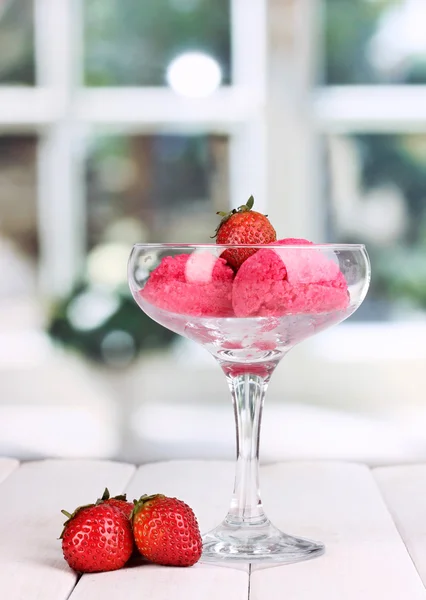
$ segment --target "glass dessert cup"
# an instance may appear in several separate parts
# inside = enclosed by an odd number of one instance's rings
[[[229,510],[223,522],[203,537],[203,561],[219,562],[223,560],[251,562],[290,563],[319,556],[324,550],[324,544],[282,533],[268,519],[262,507],[259,482],[259,447],[261,418],[264,400],[270,377],[280,361],[297,343],[347,318],[359,307],[366,295],[370,279],[370,264],[364,245],[287,245],[249,246],[254,255],[246,260],[235,275],[224,260],[229,252],[246,251],[248,246],[135,244],[129,260],[129,284],[134,298],[142,310],[157,322],[179,334],[203,345],[219,363],[226,377],[232,396],[236,423],[237,455],[234,490]]]

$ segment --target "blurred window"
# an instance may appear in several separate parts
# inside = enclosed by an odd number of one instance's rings
[[[195,51],[209,55],[218,62],[223,73],[223,83],[227,84],[231,82],[230,31],[230,9],[229,0],[139,0],[85,0],[84,5],[85,72],[85,84],[92,86],[165,86],[167,69],[173,59],[182,54]]]
[[[330,117],[325,128],[331,130],[323,139],[323,172],[329,175],[324,189],[327,218],[326,226],[327,238],[342,242],[364,241],[370,254],[373,274],[371,288],[366,300],[353,319],[362,320],[402,320],[415,318],[426,309],[426,268],[424,258],[426,244],[426,103],[421,101],[426,81],[426,2],[422,0],[323,0],[323,34],[324,68],[319,74]]]
[[[377,319],[414,315],[424,309],[422,255],[425,235],[426,38],[423,34],[426,12],[425,0],[250,0],[250,11],[241,0],[85,0],[80,7],[72,0],[0,0],[0,132],[3,142],[0,169],[15,170],[16,183],[2,185],[1,232],[40,268],[42,286],[49,295],[64,294],[84,271],[86,251],[111,239],[166,241],[207,241],[215,226],[215,211],[237,204],[254,192],[259,210],[268,211],[284,233],[326,241],[366,241],[373,260],[373,282],[370,295],[356,318]],[[406,268],[390,269],[391,261]]]
[[[36,185],[36,138],[32,136],[10,136],[0,135],[0,271],[2,275],[0,282],[0,301],[9,300],[26,295],[34,295],[36,284],[38,249]]]
[[[228,207],[228,140],[225,136],[187,135],[147,135],[143,136],[99,135],[90,139],[88,160],[86,172],[88,205],[88,247],[107,241],[187,242],[189,234],[192,242],[205,242],[214,233],[217,222],[215,212]]]

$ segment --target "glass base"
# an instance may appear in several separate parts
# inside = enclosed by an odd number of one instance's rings
[[[223,560],[237,562],[287,564],[314,558],[324,553],[325,549],[324,544],[285,534],[277,529],[269,521],[262,525],[251,526],[246,524],[242,525],[231,525],[225,522],[203,536],[203,550],[201,561],[206,562],[219,562]]]

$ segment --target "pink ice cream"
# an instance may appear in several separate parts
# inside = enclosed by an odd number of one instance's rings
[[[170,312],[198,316],[210,316],[225,317],[233,315],[232,304],[232,288],[233,272],[224,259],[218,258],[209,253],[205,252],[164,257],[160,264],[151,274],[144,288],[139,292],[144,299],[157,307]]]
[[[323,313],[335,310],[343,310],[348,306],[349,298],[346,281],[337,264],[332,257],[328,258],[324,253],[316,250],[308,251],[301,249],[284,247],[281,249],[261,249],[243,263],[238,271],[233,284],[233,306],[236,317],[265,316],[277,316],[287,314],[310,313]],[[308,240],[288,238],[274,243],[285,246],[294,244],[313,245]]]

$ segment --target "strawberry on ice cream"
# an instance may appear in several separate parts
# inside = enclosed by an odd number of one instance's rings
[[[335,259],[326,256],[323,251],[286,247],[293,245],[313,245],[309,240],[288,238],[274,243],[283,246],[282,248],[261,249],[243,263],[236,274],[233,286],[233,309],[237,317],[264,316],[273,316],[304,313],[323,313],[335,310],[343,310],[348,307],[349,297],[346,281]]]
[[[222,256],[232,268],[236,271],[247,258],[257,252],[252,246],[260,244],[268,244],[276,241],[276,232],[266,215],[253,210],[254,200],[252,195],[246,203],[229,212],[217,212],[222,218],[215,234],[217,244],[226,245],[239,245],[242,247],[236,248],[229,247],[223,252]]]
[[[232,304],[232,288],[233,272],[223,259],[219,258],[208,252],[195,253],[190,254],[182,254],[163,258],[160,264],[151,274],[144,288],[139,292],[142,298],[159,308],[169,312],[199,316],[210,316],[225,317],[233,315]]]

